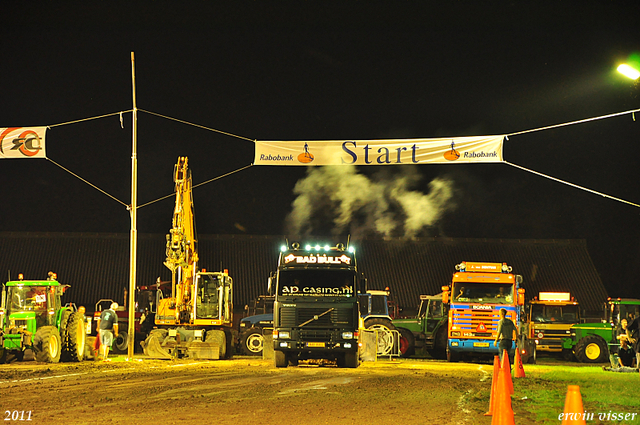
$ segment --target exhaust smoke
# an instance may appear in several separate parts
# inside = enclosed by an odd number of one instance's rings
[[[373,234],[385,237],[402,237],[409,238],[428,234],[446,211],[454,208],[452,200],[454,189],[452,180],[440,177],[433,179],[428,185],[428,194],[413,189],[422,179],[416,167],[407,166],[395,167],[396,174],[385,169],[369,177],[359,174],[355,166],[308,167],[306,177],[298,181],[294,188],[294,193],[297,197],[292,204],[292,209],[286,219],[285,230],[288,234],[297,235],[326,234],[329,228],[331,235],[337,236],[348,233],[360,237]]]

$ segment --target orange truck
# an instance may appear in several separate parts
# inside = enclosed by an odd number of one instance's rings
[[[501,308],[507,309],[507,316],[521,329],[521,316],[524,304],[524,291],[522,287],[522,276],[511,274],[512,268],[505,263],[473,262],[462,262],[455,266],[456,271],[453,275],[450,286],[443,286],[443,304],[448,305],[448,329],[447,360],[451,362],[459,361],[463,357],[473,357],[492,356],[498,354],[498,349],[493,343],[496,337]],[[518,344],[524,362],[528,361],[535,347],[522,332],[524,341]]]

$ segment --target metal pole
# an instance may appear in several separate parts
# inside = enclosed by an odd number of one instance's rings
[[[132,82],[133,104],[132,117],[133,123],[132,146],[132,169],[131,192],[131,208],[130,212],[131,216],[130,249],[130,275],[128,320],[128,359],[133,360],[134,353],[135,331],[135,305],[136,283],[137,245],[137,111],[136,100],[135,77],[135,69],[134,52],[131,52]]]

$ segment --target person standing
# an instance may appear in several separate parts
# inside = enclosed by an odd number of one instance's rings
[[[636,366],[640,368],[640,315],[637,310],[635,316],[632,322],[628,324],[626,328],[627,340],[632,346],[635,352],[636,358]]]
[[[500,311],[500,320],[498,324],[496,337],[494,341],[494,346],[498,345],[500,360],[502,360],[504,350],[507,350],[509,357],[510,364],[511,364],[512,350],[514,335],[517,341],[518,331],[516,326],[510,318],[506,317],[507,310],[503,308]]]
[[[118,318],[116,312],[118,305],[117,303],[113,302],[110,307],[110,308],[102,312],[97,322],[97,328],[99,331],[99,336],[101,347],[103,361],[109,361],[108,357],[108,353],[115,337],[118,333]]]

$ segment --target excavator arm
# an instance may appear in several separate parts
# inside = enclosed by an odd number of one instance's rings
[[[165,266],[172,271],[172,294],[170,299],[163,300],[164,308],[164,314],[160,315],[159,319],[175,316],[175,323],[187,323],[191,320],[193,289],[195,284],[194,279],[198,262],[197,241],[194,214],[191,171],[188,167],[188,157],[179,157],[174,169],[175,195],[175,204],[172,222],[172,227],[167,237],[166,255]]]

